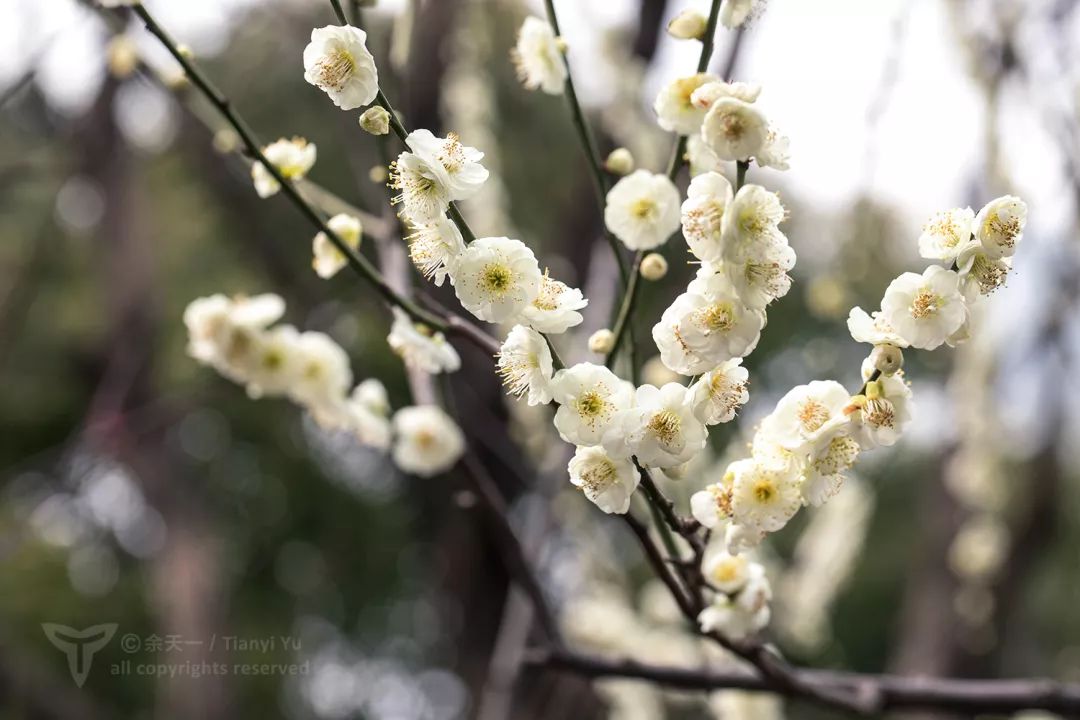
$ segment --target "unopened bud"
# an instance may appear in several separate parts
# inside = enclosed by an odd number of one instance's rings
[[[622,176],[630,174],[634,169],[634,159],[630,151],[622,147],[613,150],[607,157],[604,164],[605,169],[612,174]]]
[[[187,60],[190,60],[194,58],[194,54],[191,48],[187,45],[183,44],[178,44],[176,50],[177,48],[177,53]]]
[[[560,36],[555,38],[555,44],[558,50],[562,53],[566,53],[568,46],[567,41],[562,37]]]
[[[106,49],[108,71],[115,77],[121,79],[128,77],[137,69],[139,60],[137,49],[133,41],[125,34],[118,34],[110,40]]]
[[[232,128],[223,128],[214,134],[212,142],[214,149],[221,154],[230,154],[238,149],[240,142],[240,137]]]
[[[884,344],[875,346],[870,356],[870,361],[874,368],[886,376],[892,375],[902,367],[903,363],[903,356],[902,351],[899,347],[889,344]]]
[[[591,352],[599,354],[607,354],[613,349],[615,337],[614,334],[610,329],[599,329],[591,335],[588,341],[588,347]]]
[[[701,39],[707,28],[708,20],[699,12],[691,10],[684,10],[668,23],[667,32],[673,37],[679,39]]]
[[[182,91],[188,87],[189,81],[183,69],[178,67],[174,69],[165,71],[162,74],[161,79],[164,85],[169,89],[173,91]]]
[[[668,268],[668,263],[664,257],[658,253],[648,253],[642,260],[640,267],[640,273],[643,278],[650,281],[657,281],[663,278],[667,274]]]
[[[388,111],[381,106],[376,105],[365,111],[359,118],[359,123],[362,129],[373,135],[385,135],[389,132],[390,126],[390,116]]]
[[[386,167],[382,165],[374,165],[369,171],[369,179],[376,184],[382,184],[386,182],[388,178],[388,172]]]

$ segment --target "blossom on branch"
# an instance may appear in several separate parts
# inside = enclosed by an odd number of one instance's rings
[[[617,182],[607,194],[604,213],[605,225],[630,250],[649,250],[665,243],[669,237],[680,228],[680,200],[679,193],[673,182],[665,175],[651,173],[645,170],[637,170]]]
[[[412,406],[399,409],[394,415],[392,421],[395,439],[391,454],[397,467],[408,473],[422,477],[431,477],[449,469],[461,458],[465,450],[465,437],[456,423],[441,409],[435,406]]]
[[[263,148],[262,152],[267,161],[273,165],[286,180],[298,180],[304,177],[316,161],[316,146],[299,136],[289,140],[282,138]],[[257,194],[264,199],[277,193],[280,189],[280,184],[270,171],[257,159],[252,166],[252,177]]]
[[[511,51],[511,57],[521,84],[528,90],[539,89],[548,94],[555,95],[562,94],[568,74],[560,45],[560,41],[555,35],[550,24],[539,18],[530,16],[525,19],[519,30],[515,47]]]
[[[310,42],[303,50],[304,80],[326,92],[336,106],[343,110],[352,110],[371,103],[376,97],[379,85],[377,69],[373,57],[366,47],[366,32],[358,28],[348,25],[344,26],[329,26],[313,29]]]

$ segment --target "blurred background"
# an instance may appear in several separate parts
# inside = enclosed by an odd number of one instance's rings
[[[738,693],[671,693],[629,680],[590,683],[528,666],[525,650],[533,636],[530,606],[509,584],[492,535],[466,483],[454,474],[421,481],[399,475],[385,457],[322,430],[287,402],[248,400],[243,391],[187,358],[181,312],[193,298],[218,292],[281,293],[290,323],[328,332],[349,350],[357,378],[382,378],[396,407],[411,403],[409,378],[385,342],[390,315],[351,274],[321,282],[310,269],[311,229],[282,197],[259,201],[232,136],[137,21],[72,0],[2,0],[0,15],[0,718],[558,718],[823,717],[822,711]],[[1080,13],[1074,0],[768,0],[741,35],[721,28],[712,65],[765,86],[759,105],[792,140],[791,171],[750,170],[750,179],[780,192],[791,216],[785,227],[799,258],[792,291],[772,308],[761,344],[749,360],[752,399],[737,422],[717,427],[709,456],[664,490],[682,503],[744,449],[754,424],[789,387],[822,377],[855,386],[865,349],[849,339],[844,320],[853,304],[873,310],[894,275],[923,267],[914,242],[932,212],[1015,193],[1028,201],[1030,218],[1009,284],[981,307],[968,345],[907,356],[916,416],[901,444],[865,454],[841,494],[822,509],[803,513],[759,552],[777,592],[769,635],[792,660],[820,667],[984,677],[1041,675],[1080,680],[1080,437],[1074,380],[1079,346]],[[588,173],[562,98],[522,90],[507,56],[520,21],[543,8],[525,0],[381,0],[363,16],[387,92],[411,126],[454,132],[483,151],[493,179],[462,209],[477,233],[521,237],[556,275],[591,298],[584,325],[560,339],[564,359],[585,360],[584,339],[606,322],[618,289]],[[625,526],[584,501],[565,479],[569,448],[554,436],[547,410],[504,401],[487,356],[459,344],[465,367],[447,386],[470,440],[511,504],[511,517],[575,646],[686,667],[727,661],[685,632]],[[193,53],[264,142],[300,134],[319,146],[312,180],[393,230],[384,187],[370,179],[380,146],[302,78],[301,52],[313,27],[334,23],[329,3],[317,0],[145,0],[162,24]],[[675,13],[705,0],[559,1],[557,5],[576,81],[602,152],[626,145],[642,168],[663,168],[673,139],[655,126],[651,104],[662,84],[692,72],[701,45],[669,39],[662,29]],[[119,625],[80,688],[40,625]],[[637,324],[640,356],[655,355],[648,330],[692,274],[682,243],[668,244],[669,278],[645,286]],[[403,279],[399,238],[363,250]],[[267,666],[254,674],[200,672],[214,661]],[[654,361],[645,380],[666,379]]]

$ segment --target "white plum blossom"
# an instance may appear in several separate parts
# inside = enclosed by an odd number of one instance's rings
[[[787,246],[787,240],[778,226],[786,218],[786,212],[777,194],[755,184],[746,184],[737,192],[725,211],[723,218],[724,246],[723,260],[736,263],[768,257]]]
[[[323,411],[331,412],[340,402],[352,384],[353,376],[345,350],[325,333],[308,331],[300,334],[296,341],[295,351],[297,368],[295,380],[288,389],[289,396],[298,404],[303,406],[316,415]]]
[[[290,140],[282,138],[263,148],[262,153],[266,160],[273,165],[286,180],[295,180],[303,178],[315,163],[317,152],[315,144],[307,142],[304,138],[296,137]],[[275,176],[257,159],[252,165],[251,174],[257,194],[262,198],[267,198],[277,193],[280,189],[280,185]]]
[[[727,161],[745,161],[760,153],[768,136],[769,128],[767,120],[760,110],[753,104],[729,96],[719,98],[712,103],[701,124],[701,137],[719,159]]]
[[[515,325],[503,343],[497,356],[497,371],[509,393],[518,397],[528,392],[528,405],[548,404],[552,399],[553,358],[547,342],[537,331],[522,325]]]
[[[637,170],[617,182],[607,194],[604,215],[606,227],[631,250],[649,250],[662,244],[680,228],[680,203],[679,192],[667,175],[651,173],[645,170]]]
[[[851,401],[850,394],[837,382],[830,380],[813,382],[793,388],[780,400],[772,413],[762,422],[761,430],[770,434],[784,448],[797,451],[808,450],[812,452],[822,447],[843,430],[850,420],[844,411]]]
[[[545,271],[539,291],[533,301],[522,310],[520,321],[545,334],[561,334],[581,323],[584,319],[579,311],[589,304],[579,289],[570,287],[560,281],[553,279]]]
[[[606,513],[624,514],[628,511],[631,497],[640,482],[640,474],[631,460],[624,458],[612,458],[600,447],[578,447],[569,463],[568,468],[571,483],[581,489],[586,497]]]
[[[966,299],[971,300],[980,294],[985,295],[990,294],[1004,285],[1012,268],[1012,256],[996,257],[985,250],[983,244],[973,243],[956,258],[957,273],[960,277],[962,293]]]
[[[925,258],[951,263],[971,245],[977,242],[973,239],[972,230],[975,215],[971,208],[957,208],[936,213],[924,227],[918,241],[920,255]]]
[[[710,529],[717,529],[730,519],[731,513],[732,494],[734,475],[731,471],[727,471],[719,483],[712,483],[692,495],[690,500],[691,514],[703,527]]]
[[[683,464],[701,451],[707,441],[707,432],[704,423],[695,418],[693,404],[689,401],[687,387],[674,381],[659,388],[648,384],[636,388],[634,405],[620,413],[603,437],[604,450],[614,457],[634,456],[645,467],[670,468]]]
[[[707,172],[721,172],[724,168],[723,163],[705,142],[699,132],[687,137],[686,151],[691,177]]]
[[[387,341],[392,350],[399,356],[408,367],[430,374],[436,374],[444,372],[454,372],[460,369],[461,361],[459,355],[441,332],[435,331],[426,325],[416,322],[402,309],[395,306],[392,310],[394,318]]]
[[[731,463],[728,471],[732,473],[731,516],[736,524],[762,532],[774,532],[784,527],[802,505],[800,489],[800,476],[789,468],[764,464],[753,457]]]
[[[552,384],[554,400],[560,405],[555,415],[554,424],[560,435],[565,441],[578,445],[599,445],[605,433],[620,412],[630,407],[634,399],[635,389],[632,384],[619,378],[606,367],[588,363],[581,363],[555,373]]]
[[[384,417],[388,416],[391,408],[387,391],[385,385],[379,380],[375,378],[369,378],[357,384],[349,398],[359,406],[376,415]]]
[[[724,275],[716,274],[704,279],[693,281],[686,292],[679,296],[664,313],[652,332],[663,362],[669,369],[684,375],[696,375],[712,369],[726,360],[747,356],[756,346],[765,321],[764,312],[746,307]]]
[[[450,201],[467,199],[476,193],[488,178],[489,172],[479,163],[485,154],[474,148],[463,145],[456,134],[451,133],[445,138],[437,137],[425,129],[418,129],[408,134],[405,142],[413,154],[421,158],[434,175],[434,179],[445,191]]]
[[[336,106],[344,110],[352,110],[368,104],[376,98],[379,85],[377,69],[373,57],[366,47],[366,33],[361,29],[347,25],[317,28],[312,30],[310,42],[303,51],[304,78],[307,82],[318,87],[328,94]]]
[[[965,325],[969,313],[960,290],[960,278],[956,272],[935,265],[927,268],[922,275],[909,272],[901,275],[888,286],[882,301],[882,318],[902,338],[913,347],[928,350],[934,349],[947,341]]]
[[[403,471],[421,477],[430,477],[450,469],[465,452],[465,438],[457,424],[442,410],[435,406],[411,406],[399,409],[393,416],[392,423],[395,437],[392,453],[393,462]]]
[[[249,396],[253,398],[268,396],[280,396],[286,394],[297,379],[300,367],[299,339],[300,333],[291,325],[280,325],[258,333],[251,333],[246,341],[251,347],[244,354],[245,361],[243,369],[239,369],[234,362],[232,370],[236,373],[236,379],[244,381]]]
[[[703,111],[707,111],[719,99],[729,97],[748,103],[755,103],[763,89],[758,83],[735,82],[730,83],[719,80],[715,80],[704,84],[694,90],[691,96],[691,103]],[[700,118],[704,120],[704,114]]]
[[[725,27],[732,29],[736,28],[743,24],[750,16],[760,0],[722,0],[719,17],[720,23]]]
[[[728,422],[733,419],[738,409],[750,399],[747,388],[749,376],[747,369],[741,366],[742,358],[736,358],[724,362],[713,370],[704,374],[689,388],[690,398],[693,405],[695,416],[706,425],[713,425]]]
[[[771,587],[762,569],[751,574],[743,588],[737,594],[716,593],[711,603],[702,610],[697,619],[702,632],[716,631],[731,640],[739,641],[761,630],[767,626],[771,617],[770,602],[772,598]],[[750,567],[761,567],[755,563]]]
[[[879,446],[890,446],[896,443],[911,418],[912,392],[902,373],[898,372],[892,375],[884,375],[873,381],[868,381],[863,394],[853,399],[853,406],[851,414],[853,436],[862,448],[867,449]],[[868,378],[873,369],[864,365],[864,377]]]
[[[808,504],[818,508],[838,492],[845,478],[844,473],[853,466],[861,449],[859,444],[849,433],[853,426],[848,425],[815,450],[808,458],[802,469],[803,474],[801,489],[802,498]]]
[[[550,24],[539,18],[531,16],[525,19],[518,33],[516,45],[511,52],[511,57],[521,84],[528,90],[540,89],[547,94],[555,95],[562,94],[568,74],[559,43]]]
[[[901,348],[909,348],[909,343],[899,335],[895,331],[886,321],[880,311],[875,311],[872,317],[859,307],[854,307],[849,313],[847,325],[852,338],[857,342],[875,345],[891,345]]]
[[[702,570],[706,579],[716,590],[729,595],[737,593],[743,589],[749,581],[752,574],[755,575],[762,570],[760,565],[753,563],[744,555],[732,555],[725,551],[720,551],[707,556],[702,564]]]
[[[221,294],[196,299],[189,304],[184,313],[183,320],[189,333],[188,354],[200,363],[212,366],[224,373],[229,367],[250,356],[250,341],[255,333],[263,330],[281,318],[285,310],[285,303],[279,295],[267,293],[255,296],[238,296],[231,299]]]
[[[325,232],[318,232],[313,241],[313,257],[312,266],[318,276],[325,279],[332,277],[347,264],[347,258],[331,241]],[[355,250],[359,247],[362,236],[362,225],[359,219],[351,215],[342,213],[334,216],[327,221],[328,228],[349,247]]]
[[[400,205],[400,216],[414,226],[423,226],[435,223],[444,217],[451,200],[448,188],[438,180],[439,174],[432,164],[414,153],[406,151],[401,153],[389,168],[389,187],[399,191],[392,201],[395,205]]]
[[[1014,254],[1016,245],[1021,240],[1027,217],[1027,207],[1025,202],[1017,197],[1009,195],[994,199],[982,208],[973,221],[973,233],[989,257],[994,258],[1010,257]]]
[[[710,171],[698,175],[692,179],[687,191],[687,199],[681,204],[681,220],[684,237],[691,252],[700,260],[707,262],[716,262],[721,259],[723,250],[723,219],[726,209],[733,199],[734,193],[730,182],[720,173]]]
[[[692,135],[699,132],[707,109],[695,104],[692,99],[694,94],[700,87],[718,81],[717,76],[707,73],[698,73],[690,76],[677,78],[663,87],[654,102],[654,110],[657,116],[657,121],[662,129],[684,135]]]
[[[363,444],[385,451],[390,448],[392,439],[391,423],[389,417],[389,404],[386,397],[386,392],[381,382],[375,379],[368,379],[356,386],[345,404],[345,410],[347,426]]]
[[[448,272],[447,264],[466,248],[460,229],[447,216],[443,215],[430,223],[413,225],[411,234],[406,238],[409,248],[410,258],[417,269],[424,277],[433,281],[436,286],[442,286]]]
[[[770,125],[763,145],[755,157],[756,162],[763,167],[769,167],[782,171],[790,169],[790,139]]]
[[[451,280],[458,298],[464,308],[482,320],[494,323],[504,322],[520,316],[522,312],[539,294],[543,277],[533,251],[519,240],[502,237],[489,237],[475,240],[451,260],[449,266]]]
[[[796,259],[794,251],[786,242],[784,236],[778,233],[772,237],[772,242],[747,246],[747,250],[756,251],[743,253],[738,259],[728,259],[723,261],[722,270],[740,298],[749,308],[762,309],[775,300],[785,296],[790,289],[793,279],[786,273],[795,265]],[[702,270],[707,270],[704,264]]]

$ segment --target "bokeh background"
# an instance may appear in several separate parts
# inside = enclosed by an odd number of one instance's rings
[[[383,456],[320,429],[286,402],[259,401],[187,358],[181,312],[192,298],[217,292],[280,292],[293,324],[330,333],[350,351],[356,376],[382,378],[396,407],[410,403],[409,378],[385,342],[390,315],[352,275],[321,282],[310,269],[311,229],[282,197],[260,202],[220,118],[178,78],[178,69],[137,23],[72,0],[2,0],[0,15],[0,718],[559,718],[818,717],[821,711],[735,694],[668,693],[625,680],[586,683],[523,663],[532,624],[527,602],[510,589],[492,536],[466,483],[454,474],[423,481],[400,476]],[[821,667],[990,677],[1040,674],[1080,681],[1080,464],[1077,403],[1080,13],[1074,0],[769,0],[742,34],[720,30],[713,64],[766,88],[759,103],[793,142],[790,172],[751,169],[750,178],[780,192],[791,215],[785,227],[799,258],[792,291],[772,308],[762,342],[750,359],[751,401],[738,420],[714,433],[711,454],[665,490],[682,502],[742,450],[754,424],[790,386],[829,377],[855,387],[864,352],[846,333],[849,307],[874,308],[891,277],[922,266],[914,240],[932,212],[1012,193],[1027,199],[1030,218],[1010,282],[978,311],[974,340],[959,349],[907,354],[916,417],[902,443],[866,454],[840,495],[822,510],[804,512],[760,552],[777,591],[770,636],[792,659]],[[507,56],[520,21],[540,4],[515,0],[382,0],[363,15],[387,91],[411,126],[456,132],[486,153],[493,180],[463,210],[478,234],[521,236],[558,278],[582,288],[591,301],[583,327],[561,338],[564,358],[585,360],[584,340],[610,313],[618,285],[589,178],[563,100],[520,89]],[[673,664],[724,663],[681,629],[624,525],[595,511],[565,480],[567,449],[552,433],[547,411],[504,402],[487,357],[462,345],[465,368],[446,385],[473,445],[511,503],[511,514],[570,636],[581,648]],[[301,134],[319,146],[312,180],[391,229],[385,190],[369,172],[385,162],[379,145],[303,80],[300,55],[311,28],[334,22],[322,0],[145,0],[162,24],[190,49],[264,141]],[[643,168],[662,169],[673,141],[654,124],[651,102],[661,84],[692,71],[700,45],[668,39],[662,28],[677,11],[705,0],[558,1],[577,85],[602,151],[626,145]],[[80,689],[40,626],[120,625]],[[684,245],[673,242],[668,279],[645,286],[637,325],[642,357],[655,354],[647,331],[691,274]],[[124,672],[122,661],[171,665],[208,662],[294,663],[294,671],[258,675]],[[401,241],[362,248],[401,276]],[[263,646],[229,649],[225,637],[263,640]],[[645,379],[664,379],[654,362]]]

